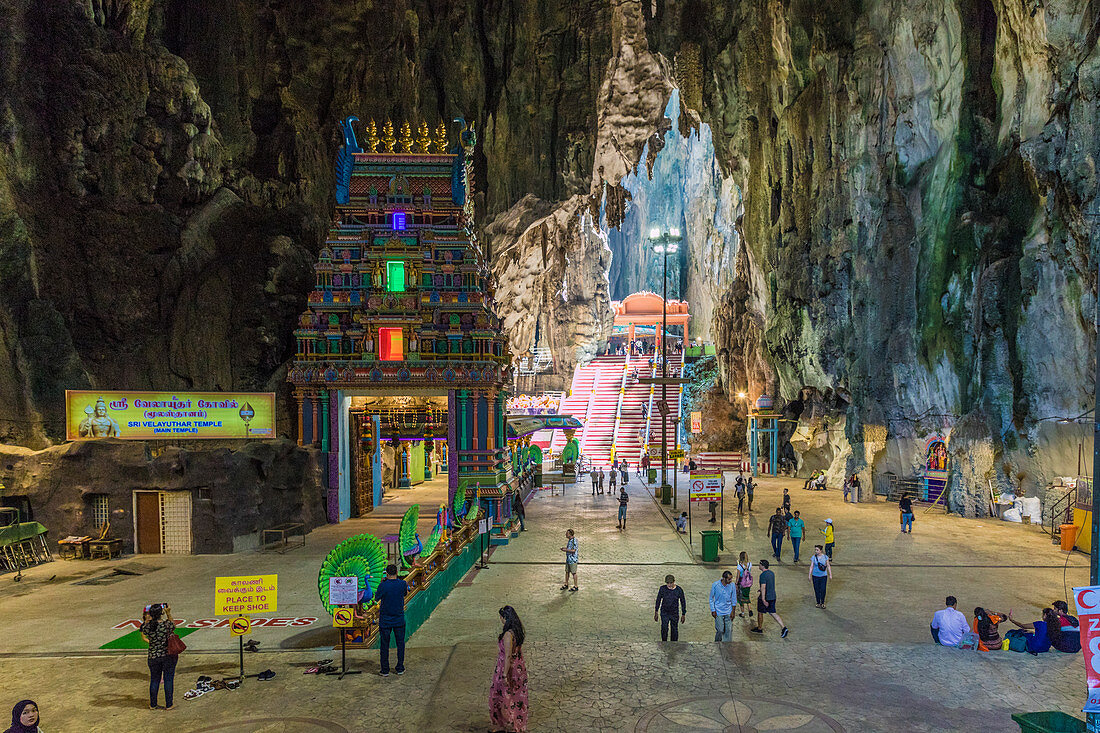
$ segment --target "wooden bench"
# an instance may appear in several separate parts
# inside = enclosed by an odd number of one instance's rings
[[[287,522],[271,528],[263,529],[261,533],[261,544],[263,552],[272,549],[283,555],[289,549],[306,546],[306,532],[304,523],[294,522]],[[289,544],[288,537],[295,535],[301,536],[301,543]],[[270,544],[268,540],[270,534],[276,535],[278,539]]]

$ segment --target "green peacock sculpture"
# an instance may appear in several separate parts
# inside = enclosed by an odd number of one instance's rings
[[[433,529],[428,539],[423,544],[423,554],[425,557],[431,555],[438,545],[442,535],[443,528],[441,525],[437,524]]]
[[[423,549],[421,542],[416,530],[419,512],[419,504],[414,504],[409,507],[402,518],[399,531],[399,544],[403,567],[410,567],[415,557],[421,553]]]
[[[384,575],[387,562],[386,551],[378,538],[370,534],[360,534],[348,538],[337,545],[329,554],[321,565],[318,581],[320,599],[327,612],[331,614],[334,608],[329,602],[329,577],[358,577],[361,596],[364,600],[370,600],[374,595]]]
[[[466,490],[465,485],[460,485],[456,491],[452,507],[453,509],[454,524],[456,528],[461,525],[465,519],[466,507]]]

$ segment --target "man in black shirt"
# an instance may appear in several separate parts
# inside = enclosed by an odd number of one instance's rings
[[[777,507],[774,515],[770,518],[768,529],[771,539],[774,559],[781,560],[782,543],[783,538],[787,530],[787,522],[781,507]]]
[[[670,574],[666,576],[664,585],[660,587],[656,598],[654,619],[655,623],[660,617],[662,642],[668,640],[669,629],[671,625],[671,641],[678,641],[678,624],[684,622],[686,618],[686,602],[683,589],[676,585],[674,576]]]

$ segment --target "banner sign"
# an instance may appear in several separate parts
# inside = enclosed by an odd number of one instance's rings
[[[83,440],[110,437],[135,440],[172,438],[211,439],[250,439],[275,437],[275,393],[93,391],[79,390],[66,390],[66,432],[68,440]]]
[[[216,577],[215,585],[215,615],[251,613],[272,613],[277,611],[277,575]]]
[[[716,474],[692,473],[689,484],[689,501],[695,502],[710,501],[718,501],[722,495],[721,476]]]
[[[690,419],[691,421],[691,431],[694,435],[702,432],[702,420],[701,411],[692,411]]]
[[[1073,589],[1079,619],[1081,642],[1086,674],[1087,688],[1087,699],[1083,708],[1084,712],[1100,712],[1100,586],[1090,586]]]

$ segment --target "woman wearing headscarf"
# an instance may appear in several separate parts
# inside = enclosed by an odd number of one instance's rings
[[[37,704],[31,700],[23,700],[16,704],[12,711],[12,726],[6,730],[5,733],[43,733],[39,727],[39,712]]]

